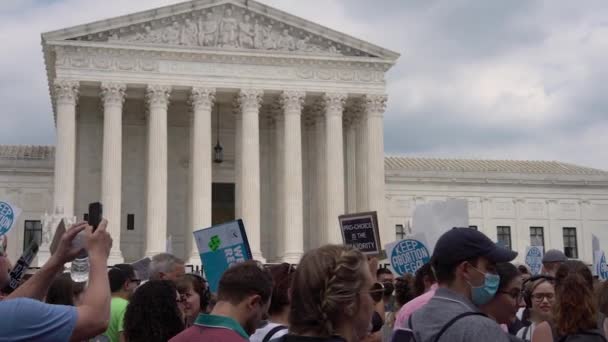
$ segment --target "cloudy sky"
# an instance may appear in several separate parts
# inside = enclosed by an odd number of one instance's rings
[[[608,82],[608,1],[528,0],[491,1],[469,0],[306,0],[261,0],[266,4],[401,53],[401,57],[388,76],[389,105],[385,117],[385,150],[390,154],[460,158],[523,159],[557,160],[608,169],[608,91],[604,87]],[[0,38],[3,48],[0,58],[0,144],[53,144],[54,136],[51,109],[40,43],[39,33],[179,2],[172,0],[0,0]]]

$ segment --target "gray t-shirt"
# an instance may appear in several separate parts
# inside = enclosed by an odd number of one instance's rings
[[[458,315],[467,312],[479,312],[479,309],[466,298],[459,294],[446,288],[437,288],[437,290],[434,297],[424,306],[414,313],[411,320],[416,337],[416,342],[433,342],[440,330],[452,319]],[[479,315],[473,315],[461,318],[448,328],[440,338],[440,342],[485,342],[489,341],[496,342],[510,342],[507,335],[493,319]],[[405,324],[410,328],[409,322]]]

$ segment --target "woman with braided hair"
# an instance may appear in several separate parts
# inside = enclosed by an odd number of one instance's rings
[[[370,332],[370,324],[374,308],[374,301],[370,292],[374,284],[373,278],[366,258],[360,251],[337,245],[329,245],[307,252],[302,258],[295,273],[291,290],[291,305],[289,319],[289,334],[282,337],[280,341],[286,342],[309,341],[331,341],[354,342],[364,340]]]

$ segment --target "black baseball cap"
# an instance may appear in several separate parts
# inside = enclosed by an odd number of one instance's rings
[[[461,262],[479,257],[483,257],[494,263],[500,263],[509,262],[516,258],[518,253],[499,246],[482,233],[474,229],[467,228],[453,228],[441,236],[436,243],[432,258],[434,264],[449,265],[456,264]]]

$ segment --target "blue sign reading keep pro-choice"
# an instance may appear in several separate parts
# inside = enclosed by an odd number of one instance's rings
[[[402,276],[408,273],[413,274],[421,267],[430,261],[430,255],[429,251],[423,242],[415,239],[405,239],[392,244],[387,245],[387,250],[391,249],[390,256],[390,260],[392,268],[401,276]]]
[[[13,206],[7,202],[0,201],[0,236],[7,234],[16,222],[19,215],[21,211],[20,209]]]
[[[252,259],[251,252],[242,220],[236,220],[193,232],[194,238],[200,255],[204,270],[210,289],[213,293],[217,293],[220,278],[227,269],[234,264]]]
[[[542,269],[543,247],[539,246],[532,246],[527,248],[525,259],[525,263],[529,266],[532,274],[535,275],[539,275]]]

